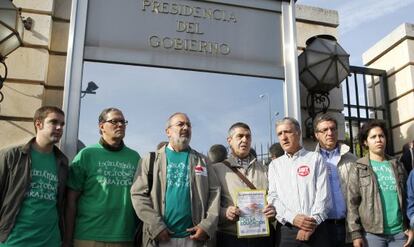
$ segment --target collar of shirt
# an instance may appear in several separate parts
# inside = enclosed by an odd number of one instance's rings
[[[189,150],[188,148],[184,150],[178,151],[174,150],[170,143],[167,143],[169,144],[165,147],[172,151],[177,152],[185,152]]]
[[[327,149],[320,148],[320,152],[323,158],[326,159],[331,159],[335,157],[333,156],[339,156],[339,149],[338,145],[335,149],[331,150],[325,150]]]
[[[237,158],[237,161],[238,165],[246,169],[249,167],[250,163],[250,159],[248,158],[243,159]]]
[[[297,152],[293,154],[292,155],[287,153],[286,151],[285,154],[287,157],[288,158],[295,158],[300,156],[305,150],[302,146]]]

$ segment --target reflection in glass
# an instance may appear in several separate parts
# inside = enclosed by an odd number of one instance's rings
[[[90,95],[81,100],[81,106],[79,130],[79,139],[87,145],[95,143],[99,140],[98,122],[97,118],[102,109],[109,107],[116,107],[122,110],[128,122],[125,144],[143,154],[154,150],[159,142],[167,140],[165,133],[165,122],[170,115],[175,112],[184,112],[188,114],[192,123],[193,132],[191,146],[205,155],[212,144],[226,144],[227,129],[234,123],[238,121],[246,122],[252,128],[253,140],[253,147],[266,152],[269,145],[269,115],[273,116],[271,120],[274,141],[275,141],[274,126],[276,119],[284,117],[283,82],[279,80],[240,76],[136,66],[86,62],[84,66],[83,77],[83,87],[90,81],[94,81],[99,88],[94,95]],[[271,104],[270,111],[267,102],[258,97],[265,93],[269,95]]]

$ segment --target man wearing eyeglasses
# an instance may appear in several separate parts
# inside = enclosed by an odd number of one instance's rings
[[[125,146],[123,141],[127,124],[122,112],[115,108],[108,108],[103,110],[98,119],[99,132],[101,136],[99,143],[82,149],[75,157],[69,169],[68,188],[68,193],[66,205],[66,232],[63,246],[87,247],[92,246],[107,246],[128,247],[132,246],[134,233],[137,221],[131,202],[129,193],[140,156],[137,152]]]
[[[328,219],[324,221],[328,224],[330,246],[335,247],[352,246],[352,240],[349,235],[347,239],[346,222],[346,190],[348,178],[348,172],[352,163],[356,161],[357,158],[350,151],[349,146],[338,142],[337,120],[328,114],[323,114],[316,117],[314,121],[314,128],[315,136],[318,141],[318,144],[315,151],[320,153],[327,168],[329,180],[332,203],[332,207],[328,214]]]
[[[214,236],[218,220],[220,191],[215,174],[206,164],[205,158],[189,146],[192,132],[191,122],[185,113],[174,113],[168,120],[166,126],[166,133],[170,143],[156,151],[154,167],[150,169],[150,156],[144,157],[137,171],[137,177],[131,189],[131,195],[135,210],[138,216],[143,222],[143,246],[178,247],[208,246]],[[149,174],[153,174],[150,178]]]

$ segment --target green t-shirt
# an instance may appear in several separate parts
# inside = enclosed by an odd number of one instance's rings
[[[192,221],[191,204],[190,197],[189,168],[188,159],[189,153],[188,151],[176,152],[167,147],[166,149],[167,163],[167,183],[164,221],[169,229],[174,232],[173,237],[180,238],[191,235],[185,230],[193,226]]]
[[[399,201],[398,197],[396,180],[393,171],[392,166],[389,161],[378,162],[378,161],[371,160],[371,164],[376,177],[378,183],[383,212],[384,230],[384,234],[394,234],[399,233],[403,231],[402,216],[401,211],[399,205]]]
[[[17,247],[25,247],[29,246],[34,247],[56,247],[60,246],[61,240],[58,224],[57,199],[58,181],[56,160],[54,153],[41,153],[33,149],[30,154],[32,159],[31,170],[31,183],[26,193],[19,212],[16,218],[15,224],[10,234],[5,242],[0,244],[0,246]]]
[[[126,147],[119,151],[111,151],[107,150],[100,144],[95,144],[81,150],[74,159],[70,167],[69,172],[68,187],[72,190],[81,192],[78,202],[77,209],[74,238],[81,240],[91,240],[109,242],[132,241],[137,221],[136,215],[132,205],[130,194],[130,190],[140,156],[137,152]]]

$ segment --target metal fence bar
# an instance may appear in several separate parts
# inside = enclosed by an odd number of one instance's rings
[[[392,135],[390,128],[391,124],[389,103],[389,97],[387,89],[388,87],[387,83],[386,71],[382,70],[362,67],[350,66],[351,73],[354,77],[355,93],[351,95],[350,88],[350,82],[349,78],[345,78],[346,99],[347,103],[344,103],[344,113],[348,113],[345,119],[349,126],[349,135],[351,152],[354,152],[358,146],[354,139],[354,135],[353,126],[356,124],[359,128],[363,122],[370,121],[373,117],[378,118],[379,111],[382,111],[383,120],[386,122],[388,131],[387,149],[388,153],[393,154]],[[368,91],[367,76],[371,77],[372,82],[371,86],[372,88],[371,92]],[[358,149],[360,157],[363,155],[363,150],[360,145]],[[378,89],[381,100],[381,105],[377,101],[377,95]],[[363,91],[364,99],[359,99],[359,91]],[[358,75],[362,75],[362,89],[357,86],[361,85],[361,81]],[[354,108],[357,112],[356,117],[351,113]],[[369,97],[372,92],[372,103],[370,103]],[[375,83],[375,77],[379,77],[378,83]],[[365,116],[361,118],[361,113],[365,111]],[[370,111],[374,111],[374,116],[370,116]],[[354,105],[352,100],[356,100]],[[374,87],[379,84],[378,88]]]

